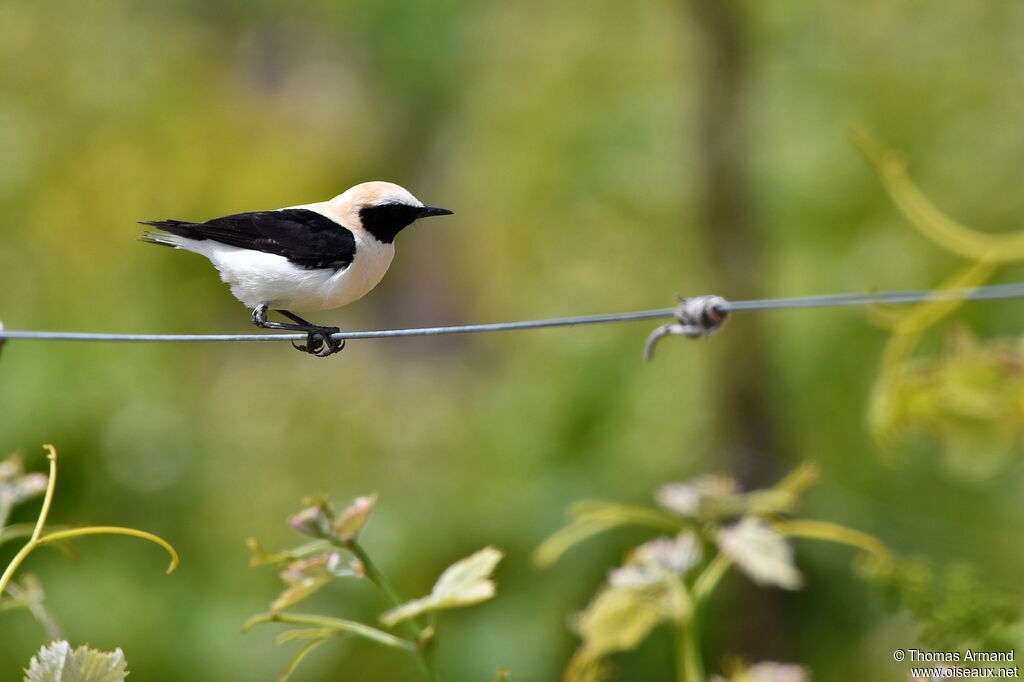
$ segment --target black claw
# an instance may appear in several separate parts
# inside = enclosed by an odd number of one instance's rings
[[[344,349],[345,345],[345,340],[343,339],[339,341],[335,340],[331,337],[328,337],[329,343],[324,349],[316,354],[319,357],[327,357]]]
[[[298,345],[293,342],[293,347],[303,352],[319,357],[327,357],[342,350],[345,346],[345,340],[337,340],[333,338],[332,334],[338,333],[340,329],[336,327],[320,327],[309,332],[307,338],[306,345]]]

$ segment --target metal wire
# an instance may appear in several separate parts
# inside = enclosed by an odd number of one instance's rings
[[[777,309],[847,306],[878,304],[904,304],[928,301],[970,301],[1018,298],[1024,297],[1024,283],[985,286],[974,288],[953,288],[938,290],[918,290],[882,292],[870,294],[844,294],[740,301],[728,301],[724,309],[730,312]]]
[[[732,312],[865,305],[874,304],[904,304],[928,301],[970,301],[1024,298],[1024,282],[964,289],[894,291],[865,294],[846,294],[736,301],[727,301],[716,305],[721,311]],[[332,335],[337,339],[357,339],[403,337],[503,331],[571,326],[667,318],[674,316],[676,308],[655,309],[607,314],[498,323],[384,330],[342,332]],[[0,340],[51,340],[117,342],[210,342],[306,340],[306,333],[262,334],[114,334],[47,331],[5,331],[0,325]]]

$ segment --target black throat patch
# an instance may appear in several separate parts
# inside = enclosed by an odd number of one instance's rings
[[[386,243],[392,243],[396,235],[419,217],[422,207],[396,203],[392,203],[362,208],[359,212],[363,228],[381,242]]]

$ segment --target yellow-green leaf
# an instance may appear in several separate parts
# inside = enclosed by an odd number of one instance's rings
[[[31,660],[29,668],[26,672],[25,682],[123,682],[127,674],[125,657],[120,648],[112,652],[105,652],[92,649],[84,645],[73,651],[68,641],[61,640],[42,647]]]
[[[573,627],[583,641],[567,667],[564,678],[572,682],[590,682],[603,679],[601,661],[609,655],[636,647],[664,617],[663,611],[655,601],[645,598],[644,591],[631,588],[606,587],[602,589],[587,607],[575,617]]]
[[[449,566],[438,579],[429,595],[406,603],[388,611],[381,616],[381,621],[389,626],[426,612],[472,605],[492,598],[497,590],[491,575],[498,563],[503,557],[503,553],[491,546]]]

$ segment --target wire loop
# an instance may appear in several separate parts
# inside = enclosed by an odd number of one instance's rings
[[[668,335],[684,336],[691,339],[710,336],[720,328],[728,316],[728,301],[721,296],[705,295],[689,298],[679,297],[679,303],[672,313],[676,322],[659,326],[649,336],[645,344],[644,358],[649,361],[653,356],[655,346],[660,339]]]

